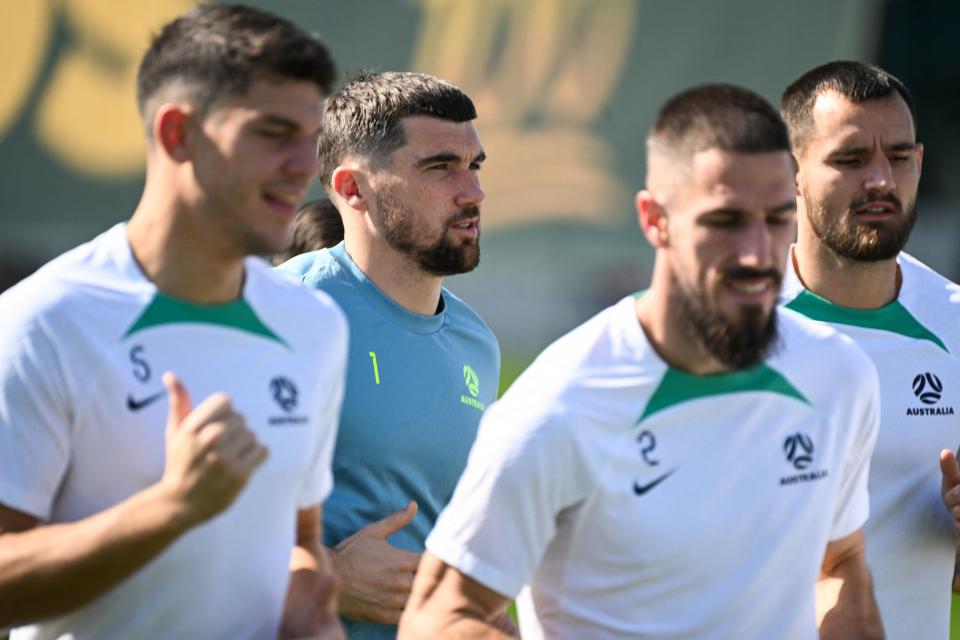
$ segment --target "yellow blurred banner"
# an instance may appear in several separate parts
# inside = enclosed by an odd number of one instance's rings
[[[55,54],[50,75],[39,89],[40,93],[35,113],[28,115],[37,140],[51,155],[73,172],[95,178],[129,178],[139,175],[144,163],[143,137],[135,103],[135,78],[138,63],[152,33],[160,26],[195,3],[188,0],[154,0],[147,2],[117,2],[113,0],[80,0],[34,1],[0,3],[0,40],[4,49],[0,65],[0,138],[21,115],[21,110],[34,88],[47,57],[52,55],[50,34],[57,28],[66,32],[63,45]]]

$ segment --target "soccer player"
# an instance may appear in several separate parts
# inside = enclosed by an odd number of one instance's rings
[[[335,489],[326,505],[324,537],[341,580],[340,611],[350,638],[393,638],[425,540],[462,471],[483,410],[496,398],[500,360],[496,338],[477,314],[442,285],[445,276],[472,271],[479,262],[480,216],[483,197],[478,174],[486,156],[473,122],[476,114],[472,101],[452,84],[424,74],[391,72],[362,75],[347,83],[327,101],[319,147],[321,183],[343,218],[344,242],[328,250],[305,254],[281,266],[308,285],[328,292],[346,312],[351,334],[347,386],[334,460]]]
[[[771,104],[747,89],[721,84],[699,86],[676,95],[662,107],[649,135],[647,186],[635,198],[641,226],[656,252],[652,283],[645,292],[627,297],[550,346],[485,415],[463,477],[430,536],[401,625],[400,638],[503,637],[486,625],[516,595],[523,638],[817,638],[813,590],[820,570],[844,581],[842,604],[825,624],[824,638],[882,637],[864,556],[861,527],[867,516],[866,475],[877,428],[878,383],[871,362],[848,338],[775,307],[785,256],[795,231],[794,173],[786,128]]]
[[[902,251],[917,216],[916,201],[923,149],[916,139],[916,121],[912,98],[903,84],[881,68],[858,62],[840,61],[823,65],[804,74],[786,89],[781,102],[797,164],[798,238],[788,261],[783,296],[786,306],[814,319],[828,323],[853,338],[875,362],[882,386],[881,426],[869,478],[871,515],[865,529],[869,564],[874,576],[878,601],[890,638],[939,639],[948,638],[954,558],[950,514],[941,502],[941,482],[936,460],[943,448],[955,448],[960,440],[960,394],[955,382],[960,380],[960,288]],[[957,464],[948,450],[942,463],[946,472]]]
[[[297,213],[294,220],[290,239],[285,249],[274,257],[274,264],[278,265],[298,255],[309,252],[332,247],[342,242],[344,234],[343,223],[338,210],[328,198],[320,198],[303,204]]]
[[[254,255],[282,249],[298,204],[313,177],[322,103],[336,75],[326,46],[287,21],[267,13],[238,6],[201,6],[167,24],[152,42],[138,69],[138,100],[147,138],[146,185],[131,220],[64,254],[0,296],[0,627],[17,626],[11,638],[212,638],[341,637],[335,610],[335,584],[319,540],[322,501],[331,488],[330,465],[345,377],[347,324],[332,300],[282,279]]]

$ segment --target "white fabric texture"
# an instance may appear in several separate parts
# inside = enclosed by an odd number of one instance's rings
[[[318,505],[332,488],[330,465],[344,387],[348,327],[340,310],[328,297],[282,279],[258,259],[247,259],[243,299],[215,310],[166,298],[142,275],[130,252],[124,225],[117,225],[94,240],[61,256],[0,297],[0,502],[50,523],[72,522],[102,511],[160,480],[164,466],[164,439],[168,402],[160,376],[170,370],[182,380],[195,406],[214,392],[225,391],[270,454],[228,510],[185,534],[137,572],[81,609],[14,632],[12,638],[274,638],[289,577],[288,562],[295,536],[296,510]]]
[[[759,368],[723,376],[697,377],[670,369],[649,345],[637,321],[634,299],[626,298],[551,345],[485,415],[463,479],[426,544],[443,561],[507,597],[517,596],[523,638],[816,638],[813,588],[827,542],[854,533],[867,518],[866,476],[877,425],[878,391],[874,366],[849,339],[785,310],[778,313],[782,347]]]
[[[853,310],[839,307],[805,290],[789,260],[782,295],[782,302],[849,335],[874,360],[881,383],[881,424],[869,478],[871,516],[865,527],[868,562],[873,574],[875,591],[888,637],[915,640],[941,640],[949,636],[951,589],[955,555],[951,516],[942,502],[938,459],[941,449],[956,450],[960,441],[960,287],[903,252],[897,257],[903,280],[897,300],[879,310]]]

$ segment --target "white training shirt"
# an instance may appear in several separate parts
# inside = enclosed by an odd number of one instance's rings
[[[878,391],[876,373],[868,358],[846,337],[783,310],[778,312],[782,349],[752,370],[717,376],[694,376],[669,368],[651,347],[638,323],[632,296],[604,311],[548,348],[485,415],[464,475],[426,546],[445,562],[506,597],[517,597],[523,638],[649,638],[816,638],[813,590],[827,542],[855,533],[867,517],[866,477],[877,428]]]
[[[286,592],[297,509],[318,505],[332,488],[330,466],[344,384],[348,328],[341,311],[328,297],[283,279],[257,258],[246,259],[243,298],[227,305],[197,306],[167,297],[145,278],[134,260],[122,224],[58,258],[0,296],[0,503],[51,523],[71,522],[96,514],[160,480],[164,466],[164,435],[169,403],[160,376],[172,370],[186,386],[195,407],[214,392],[225,391],[270,454],[227,511],[186,533],[140,570],[81,609],[14,632],[11,638],[275,638]]]
[[[852,337],[875,362],[881,381],[881,424],[869,479],[871,516],[864,529],[875,590],[888,637],[915,640],[942,640],[949,636],[951,589],[955,555],[951,516],[942,502],[939,453],[943,448],[957,450],[960,437],[960,288],[903,252],[898,259],[903,282],[897,300],[879,309],[861,310],[839,307],[803,288],[789,259],[782,297],[787,306],[811,318],[822,321]]]

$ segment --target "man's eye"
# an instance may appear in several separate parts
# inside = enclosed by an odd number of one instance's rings
[[[277,140],[289,139],[293,135],[289,132],[284,130],[270,129],[260,129],[258,132],[261,136],[268,139]]]
[[[706,219],[703,223],[707,226],[718,228],[735,228],[739,223],[739,219],[731,217],[717,217]]]
[[[846,157],[844,158],[837,158],[833,160],[833,163],[838,165],[845,166],[854,166],[860,163],[860,160],[857,158],[852,158]]]

